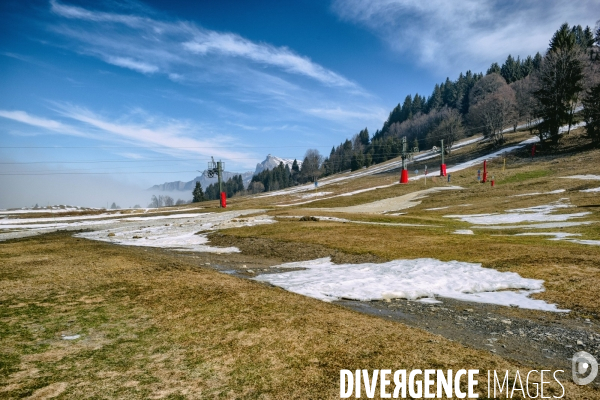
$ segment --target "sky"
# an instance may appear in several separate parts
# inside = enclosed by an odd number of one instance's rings
[[[226,171],[252,171],[268,154],[300,160],[308,148],[317,149],[323,154],[367,126],[372,135],[382,125],[391,110],[409,94],[430,95],[434,85],[465,71],[484,72],[492,62],[502,63],[509,54],[523,58],[546,50],[550,37],[563,22],[594,26],[600,17],[600,1],[509,1],[477,0],[445,1],[390,0],[204,1],[115,1],[3,0],[0,9],[0,208],[55,204],[101,207],[114,201],[123,207],[150,202],[149,186],[170,181],[189,181],[206,169],[211,157],[224,161]],[[187,200],[191,193],[170,194]]]

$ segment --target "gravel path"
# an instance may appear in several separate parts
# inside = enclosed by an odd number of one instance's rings
[[[585,350],[600,360],[600,325],[585,318],[565,313],[556,313],[536,311],[477,303],[471,303],[442,298],[442,303],[429,304],[418,301],[399,300],[366,302],[341,300],[337,304],[351,309],[386,319],[390,319],[423,329],[461,343],[467,346],[490,351],[506,358],[515,360],[530,367],[559,369],[563,369],[570,374],[571,368],[571,358],[577,351]]]

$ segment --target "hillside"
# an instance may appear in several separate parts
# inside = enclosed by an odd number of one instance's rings
[[[260,390],[278,396],[336,398],[340,368],[413,367],[451,369],[458,366],[526,372],[532,369],[568,369],[575,347],[598,355],[600,312],[594,293],[599,281],[600,212],[598,198],[600,182],[599,152],[578,127],[562,140],[558,148],[540,148],[532,160],[529,132],[507,133],[505,149],[497,149],[476,137],[459,143],[447,160],[451,181],[438,175],[439,154],[429,151],[414,157],[409,184],[398,184],[399,159],[321,180],[318,188],[307,185],[250,196],[232,198],[224,211],[213,201],[183,207],[57,216],[42,210],[2,216],[0,239],[31,237],[3,242],[2,270],[14,277],[1,291],[11,296],[4,313],[11,321],[3,339],[14,349],[33,340],[45,340],[45,347],[36,347],[7,363],[9,370],[40,371],[57,386],[67,369],[70,383],[88,382],[90,373],[103,376],[103,393],[131,397],[139,390],[153,392],[159,389],[149,377],[175,371],[182,380],[161,380],[163,390],[206,396],[232,390],[239,392],[255,390],[257,374],[286,384],[262,383]],[[600,398],[595,386],[575,386],[564,377],[565,398]],[[4,382],[12,393],[21,393],[39,381],[34,373],[18,380],[11,374]],[[222,371],[209,382],[192,378],[208,367],[205,359]],[[485,158],[494,186],[476,180]],[[47,260],[43,269],[34,262],[25,275],[17,266],[42,257]],[[68,291],[46,292],[47,284],[59,288],[68,284]],[[26,335],[20,326],[43,327]],[[44,313],[29,312],[37,304],[44,303]],[[168,358],[170,363],[156,362],[156,353]],[[123,367],[123,373],[110,375],[116,364]],[[301,377],[306,384],[296,385],[290,375]],[[425,162],[430,170],[426,180],[422,173]],[[72,393],[80,393],[79,386],[68,384]],[[80,368],[91,357],[95,362]]]

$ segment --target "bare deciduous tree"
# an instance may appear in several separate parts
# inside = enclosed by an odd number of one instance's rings
[[[515,118],[516,108],[516,99],[514,90],[506,84],[506,80],[497,74],[490,74],[479,81],[473,88],[470,94],[470,105],[468,118],[471,129],[481,129],[483,135],[491,141],[495,146],[504,143],[503,132],[504,127],[512,124]]]
[[[173,206],[175,203],[174,199],[172,197],[168,196],[164,196],[163,199],[164,205],[168,207],[171,206]]]
[[[264,192],[265,188],[263,183],[254,181],[256,182],[252,182],[249,187],[249,191],[253,194],[261,193]]]
[[[301,175],[305,181],[315,181],[320,176],[322,172],[321,168],[323,161],[323,157],[318,150],[314,149],[309,149],[305,154],[304,160],[301,169]]]
[[[436,127],[432,130],[431,130],[427,136],[427,143],[429,147],[436,145],[443,139],[444,141],[445,154],[449,154],[455,141],[463,137],[464,135],[464,129],[462,123],[462,117],[458,110],[451,108],[444,107],[443,109],[438,112],[438,118],[440,121]]]
[[[517,104],[516,115],[514,122],[514,132],[519,122],[525,122],[528,127],[532,125],[533,114],[536,107],[536,100],[533,94],[534,88],[532,77],[528,76],[523,79],[516,81],[510,85],[515,92],[516,104]]]

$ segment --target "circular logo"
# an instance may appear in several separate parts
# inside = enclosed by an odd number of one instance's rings
[[[592,382],[596,377],[598,373],[598,364],[595,358],[590,354],[584,351],[580,351],[575,354],[572,359],[572,375],[574,383],[578,385],[586,385]]]

